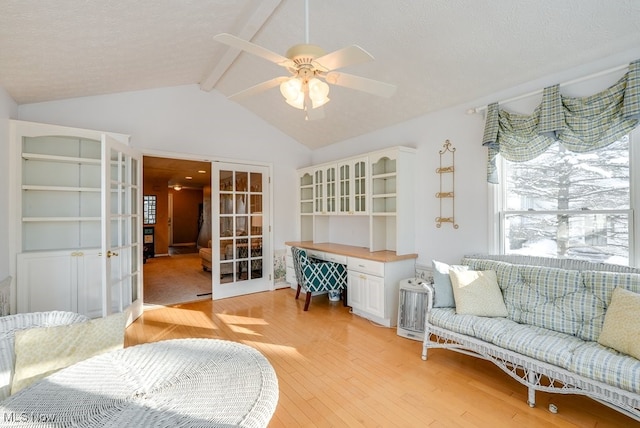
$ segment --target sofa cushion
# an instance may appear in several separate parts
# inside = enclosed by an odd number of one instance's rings
[[[602,302],[597,299],[595,295],[586,288],[581,275],[580,271],[532,266],[520,266],[519,270],[521,279],[517,284],[505,291],[504,297],[507,304],[511,309],[510,318],[517,322],[536,326],[572,335],[588,340],[590,335],[585,330],[591,330],[584,322],[600,315],[602,311]]]
[[[456,313],[454,308],[434,308],[429,313],[429,324],[459,333],[471,336],[475,336],[475,324],[479,317],[471,315],[460,315]]]
[[[453,294],[452,286],[449,274],[450,270],[467,270],[469,266],[453,265],[449,265],[445,263],[434,260],[432,260],[434,287],[434,300],[433,307],[455,307],[455,302]]]
[[[15,332],[15,371],[11,388],[11,395],[36,381],[67,366],[105,352],[122,348],[124,343],[124,331],[127,317],[127,313],[117,313],[104,318],[93,319],[87,322],[49,327],[32,328]]]
[[[634,357],[640,360],[640,294],[629,291],[622,288],[616,288],[613,292],[611,303],[607,309],[601,334],[598,340],[600,344],[614,349],[620,352]]]
[[[507,310],[504,303],[501,291],[498,285],[495,271],[491,270],[483,271],[459,271],[451,270],[450,274],[456,306],[456,313],[490,317],[507,317]]]
[[[573,356],[573,351],[585,341],[574,336],[554,331],[540,327],[515,323],[515,327],[503,331],[495,337],[493,343],[499,346],[546,363],[554,364],[554,365],[568,369],[571,364]]]
[[[470,270],[478,270],[482,271],[487,270],[491,270],[495,271],[498,284],[503,293],[508,289],[521,281],[518,266],[509,263],[484,259],[473,259],[465,258],[462,262],[463,264],[468,266]],[[509,311],[508,302],[505,301],[505,302]]]
[[[640,393],[640,365],[637,359],[617,352],[609,348],[607,348],[595,342],[583,342],[580,346],[575,349],[571,365],[569,369],[574,372],[594,380],[618,387],[624,390]]]
[[[584,342],[573,336],[538,327],[519,324],[507,318],[480,317],[471,315],[457,315],[453,309],[442,309],[432,309],[429,319],[430,324],[452,331],[470,336],[547,363],[554,364],[567,369],[571,364],[574,350]]]

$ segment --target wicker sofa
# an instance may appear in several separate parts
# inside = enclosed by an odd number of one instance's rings
[[[608,405],[640,422],[640,360],[599,343],[603,341],[605,328],[615,336],[627,325],[614,325],[614,313],[619,317],[618,305],[614,311],[612,300],[616,287],[640,294],[640,270],[627,267],[576,261],[520,256],[466,256],[458,266],[450,266],[449,274],[453,283],[454,298],[462,277],[454,271],[471,271],[467,275],[480,275],[484,272],[494,273],[507,312],[498,316],[479,316],[460,310],[461,305],[454,299],[456,307],[446,303],[446,285],[424,283],[428,296],[422,359],[426,360],[430,348],[444,348],[489,360],[528,388],[528,404],[535,407],[535,390],[567,394],[582,394]],[[635,329],[633,342],[640,342]],[[638,311],[628,315],[638,320]],[[604,322],[608,311],[611,316]]]

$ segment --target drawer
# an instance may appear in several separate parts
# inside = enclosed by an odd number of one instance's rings
[[[348,257],[347,264],[348,270],[353,271],[370,274],[377,276],[384,277],[384,263],[370,260]]]
[[[330,261],[336,263],[343,264],[347,265],[347,256],[331,253],[324,253],[324,260]]]
[[[309,249],[307,249],[306,252],[308,257],[312,257],[318,259],[325,260],[325,253],[321,251]]]

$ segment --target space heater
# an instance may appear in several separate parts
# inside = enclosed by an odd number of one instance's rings
[[[411,278],[409,279],[401,280],[399,286],[399,306],[398,311],[397,334],[402,337],[419,341],[423,341],[427,303],[427,296],[426,291],[417,278]]]

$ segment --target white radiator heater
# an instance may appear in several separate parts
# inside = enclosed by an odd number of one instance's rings
[[[427,301],[427,296],[426,291],[423,286],[419,284],[419,280],[414,277],[409,279],[401,280],[399,286],[399,306],[398,311],[397,334],[402,337],[419,341],[423,341]]]

